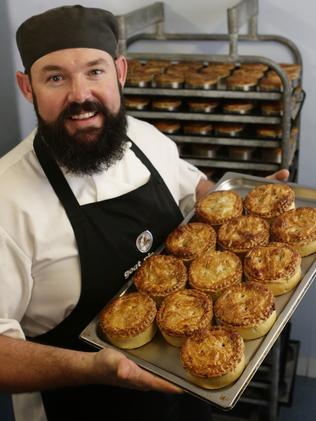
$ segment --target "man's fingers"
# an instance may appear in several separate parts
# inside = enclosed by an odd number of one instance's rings
[[[117,372],[118,378],[128,382],[132,387],[136,387],[142,390],[155,390],[164,392],[169,393],[178,393],[182,392],[182,389],[144,370],[138,366],[132,361],[128,359],[122,359],[118,366]]]
[[[289,177],[289,171],[286,169],[281,169],[273,174],[266,177],[266,178],[271,179],[282,181],[287,181]]]

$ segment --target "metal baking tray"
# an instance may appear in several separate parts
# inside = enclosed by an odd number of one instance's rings
[[[292,291],[276,298],[277,319],[270,331],[262,338],[246,341],[246,367],[239,379],[233,384],[219,390],[210,390],[204,389],[191,383],[179,359],[179,348],[172,347],[165,342],[159,332],[151,342],[137,349],[131,350],[119,350],[145,369],[179,386],[188,392],[224,410],[232,409],[240,397],[283,329],[312,283],[316,272],[316,254],[302,258],[302,279],[298,286]],[[240,193],[243,198],[249,190],[260,184],[277,182],[259,177],[228,172],[219,181],[215,186],[214,190],[233,190]],[[296,196],[296,207],[307,206],[316,207],[316,189],[292,183],[288,184],[294,189]],[[116,348],[98,337],[97,331],[98,316],[96,316],[80,335],[81,339],[99,348],[107,347]],[[130,279],[116,295],[121,295],[135,288]],[[194,209],[183,220],[182,224],[189,222],[194,216]],[[161,252],[165,247],[161,246],[157,252]]]

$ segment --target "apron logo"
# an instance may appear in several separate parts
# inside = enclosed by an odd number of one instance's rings
[[[136,246],[139,251],[143,253],[145,253],[149,251],[152,246],[153,242],[153,237],[152,233],[148,230],[146,230],[143,232],[137,237],[136,242]]]

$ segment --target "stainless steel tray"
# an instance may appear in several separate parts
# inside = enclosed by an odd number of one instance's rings
[[[298,286],[292,291],[276,298],[277,319],[272,328],[265,337],[245,342],[246,346],[246,368],[238,380],[233,384],[222,389],[214,390],[206,390],[191,383],[179,360],[179,349],[168,345],[158,332],[155,337],[149,344],[137,349],[124,351],[120,350],[142,367],[178,385],[188,392],[218,407],[228,410],[233,408],[276,340],[289,319],[312,283],[316,270],[315,254],[302,258],[302,279]],[[228,172],[219,181],[215,186],[215,190],[233,190],[239,192],[243,198],[249,190],[260,184],[274,181],[263,178]],[[296,207],[307,206],[316,207],[316,190],[305,186],[289,183],[295,191],[296,197]],[[116,348],[98,337],[97,332],[98,315],[96,316],[80,335],[81,339],[99,348],[107,347]],[[134,288],[131,280],[124,285],[117,295],[121,295]],[[194,217],[194,209],[186,217],[182,223],[186,223]]]

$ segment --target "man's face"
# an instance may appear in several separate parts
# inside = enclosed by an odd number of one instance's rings
[[[91,49],[67,49],[48,54],[35,62],[31,69],[31,77],[32,97],[38,120],[40,132],[50,146],[58,161],[69,170],[75,173],[91,173],[100,170],[103,165],[109,166],[122,155],[122,144],[124,140],[126,127],[126,118],[122,103],[120,83],[124,82],[120,73],[122,69],[116,69],[115,64],[111,56],[103,51]]]

